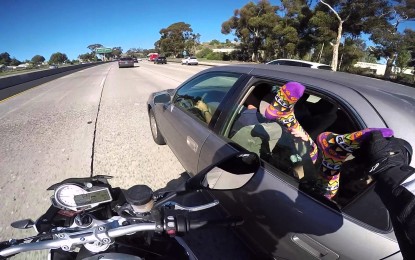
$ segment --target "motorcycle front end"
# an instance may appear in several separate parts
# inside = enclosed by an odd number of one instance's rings
[[[49,259],[57,260],[68,259],[197,259],[193,251],[185,241],[182,236],[196,229],[208,229],[215,226],[234,227],[243,223],[242,219],[234,216],[216,219],[207,218],[206,210],[214,207],[220,203],[216,200],[186,206],[177,202],[177,198],[199,193],[204,190],[224,190],[237,189],[245,185],[259,169],[260,161],[256,154],[246,153],[239,153],[210,166],[193,177],[187,180],[185,184],[175,190],[162,190],[154,192],[147,185],[135,185],[127,189],[111,187],[108,181],[111,177],[101,175],[88,178],[77,178],[67,179],[51,186],[48,190],[53,190],[50,209],[35,222],[29,219],[22,220],[12,223],[12,227],[21,229],[34,228],[39,235],[22,239],[12,239],[0,243],[0,258],[7,258],[22,252],[37,250],[49,250]]]

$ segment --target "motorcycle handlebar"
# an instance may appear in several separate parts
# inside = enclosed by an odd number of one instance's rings
[[[56,249],[60,248],[65,251],[69,251],[73,249],[74,246],[77,246],[98,241],[104,244],[108,244],[112,243],[114,238],[142,231],[150,231],[163,230],[167,232],[167,226],[162,227],[157,225],[156,223],[141,223],[137,224],[133,224],[109,229],[104,225],[75,232],[59,233],[54,235],[53,240],[31,242],[29,243],[23,243],[11,246],[0,251],[0,259],[3,257],[7,257],[24,252],[37,250]],[[188,222],[188,224],[182,223],[188,227],[180,230],[186,232],[192,229],[205,228],[213,225],[218,226],[225,226],[230,227],[242,224],[243,220],[237,217],[231,217],[233,218],[210,220],[196,220],[188,221],[187,218],[182,218],[177,224],[177,231],[180,225],[180,221]],[[6,241],[2,243],[10,243]]]
[[[219,219],[200,221],[190,221],[189,225],[190,229],[195,229],[206,228],[214,226],[230,227],[234,227],[243,224],[244,220],[240,217],[231,217],[229,218],[223,219]]]
[[[138,224],[134,224],[127,226],[123,226],[108,230],[102,229],[103,226],[88,229],[73,233],[60,233],[56,235],[56,239],[44,241],[39,241],[14,245],[0,251],[0,257],[7,257],[20,253],[29,251],[61,248],[65,251],[71,250],[72,246],[81,245],[94,242],[101,240],[100,242],[104,244],[108,244],[112,242],[110,238],[114,238],[142,231],[153,231],[157,228],[155,223],[142,223]]]

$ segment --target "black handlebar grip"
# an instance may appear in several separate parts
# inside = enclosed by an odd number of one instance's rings
[[[234,216],[232,217],[224,218],[220,219],[204,220],[194,220],[190,221],[189,226],[190,229],[194,229],[205,228],[212,226],[232,227],[234,227],[243,224],[244,221],[242,217]]]

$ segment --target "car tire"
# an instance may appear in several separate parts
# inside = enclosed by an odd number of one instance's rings
[[[149,111],[149,117],[150,127],[153,139],[156,144],[161,145],[165,145],[166,143],[164,139],[159,130],[159,129],[154,113],[151,108]]]

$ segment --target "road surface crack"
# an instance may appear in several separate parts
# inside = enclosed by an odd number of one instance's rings
[[[101,91],[98,105],[96,117],[95,122],[93,135],[92,150],[91,159],[90,174],[91,178],[94,174],[94,164],[95,146],[96,136],[98,120],[103,94],[105,83],[107,77],[112,67],[111,66],[105,75],[105,76],[101,82],[100,87],[101,87]]]

